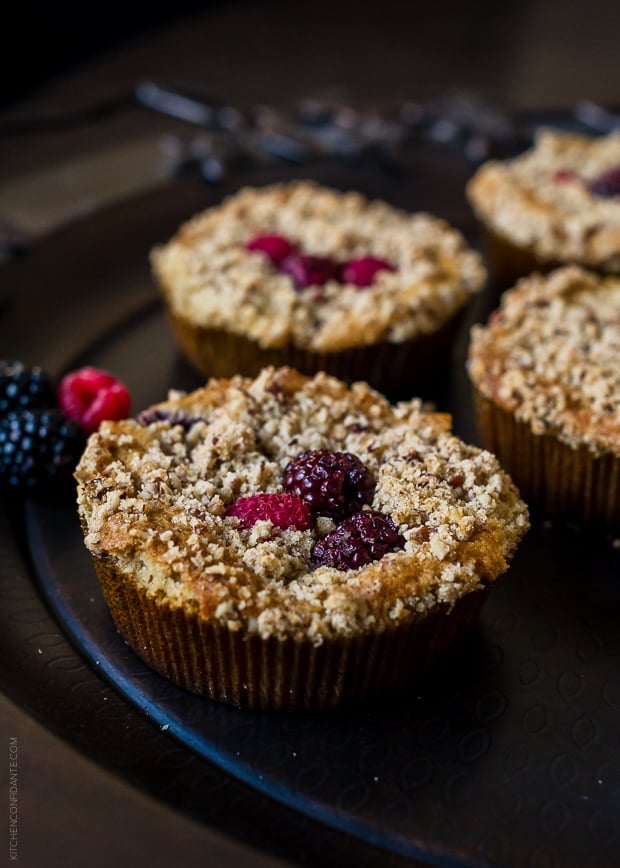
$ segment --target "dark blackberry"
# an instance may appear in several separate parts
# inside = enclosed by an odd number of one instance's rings
[[[69,479],[84,448],[85,436],[81,427],[76,423],[67,419],[61,411],[55,410],[34,409],[10,412],[0,420],[0,480],[5,486],[30,490]]]
[[[380,559],[389,552],[401,549],[405,546],[405,541],[391,517],[376,510],[363,510],[345,520],[324,537],[316,542],[312,551],[312,559],[318,565],[332,566],[342,571],[359,568]]]
[[[181,411],[169,411],[154,407],[142,411],[136,417],[136,421],[143,426],[147,426],[162,421],[167,421],[172,426],[180,425],[186,432],[195,424],[201,421],[204,421],[204,417],[196,416],[189,416]]]
[[[302,290],[312,286],[321,286],[331,280],[339,280],[339,265],[329,257],[305,255],[294,252],[285,258],[279,265],[280,270],[288,275],[293,279],[296,289]]]
[[[605,198],[616,198],[620,197],[620,166],[617,166],[605,172],[597,178],[592,181],[589,186],[590,191],[595,195]]]
[[[22,362],[13,360],[0,360],[0,417],[14,410],[54,407],[56,403],[55,393],[50,378],[40,367],[26,367]]]
[[[327,516],[339,520],[358,511],[366,504],[371,503],[374,492],[374,482],[369,471],[357,456],[346,452],[335,452],[325,449],[302,452],[286,466],[283,479],[284,488],[306,501],[315,515]]]

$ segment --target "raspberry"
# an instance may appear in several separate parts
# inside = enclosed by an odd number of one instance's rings
[[[312,558],[317,565],[331,566],[341,570],[357,569],[383,557],[387,553],[404,547],[405,541],[390,516],[375,510],[363,510],[345,520],[324,537],[315,543],[312,552]]]
[[[302,453],[286,465],[283,480],[284,488],[301,498],[308,504],[315,515],[329,516],[336,520],[343,518],[361,509],[363,505],[371,502],[374,491],[374,482],[368,470],[358,457],[353,454],[322,449]]]
[[[85,436],[81,426],[70,420],[59,410],[47,410],[38,408],[33,410],[12,411],[0,420],[0,480],[11,489],[20,488],[30,490],[44,487],[50,483],[69,480],[85,445]]]
[[[575,172],[571,170],[565,170],[561,169],[556,171],[553,176],[553,182],[561,184],[571,182],[577,180],[579,180],[579,176]]]
[[[291,527],[301,530],[306,530],[312,528],[312,514],[307,504],[295,495],[286,493],[278,494],[260,494],[239,498],[227,508],[227,514],[238,518],[242,527],[250,528],[258,521],[263,520],[270,521],[274,526],[284,529]]]
[[[130,396],[127,387],[107,372],[91,367],[85,367],[68,374],[61,380],[58,393],[60,407],[69,418],[81,424],[87,434],[96,431],[103,420],[116,420],[128,417],[130,406]]]
[[[1,360],[0,365],[0,416],[13,410],[54,407],[56,402],[51,380],[40,367],[27,367],[19,361]]]
[[[342,279],[344,283],[349,283],[361,288],[371,286],[378,271],[383,270],[395,271],[394,267],[386,260],[371,256],[366,256],[360,258],[351,260],[345,264],[342,270]]]
[[[376,273],[381,270],[395,270],[391,264],[383,259],[371,256],[360,257],[342,265],[329,257],[304,254],[285,237],[277,234],[264,234],[253,237],[244,247],[249,251],[258,251],[266,255],[279,270],[292,278],[297,289],[301,290],[311,286],[320,286],[332,280],[353,284],[359,287],[367,287],[373,283]]]
[[[294,252],[295,248],[293,244],[283,236],[276,234],[266,234],[256,236],[245,245],[247,251],[257,251],[263,253],[276,265],[280,263],[288,256]]]
[[[280,270],[289,275],[293,280],[297,289],[301,290],[314,285],[322,285],[331,280],[339,280],[339,265],[328,257],[312,256],[293,253],[280,263]]]
[[[591,182],[589,186],[590,192],[598,196],[606,198],[613,198],[620,197],[620,165],[605,172],[596,179]]]

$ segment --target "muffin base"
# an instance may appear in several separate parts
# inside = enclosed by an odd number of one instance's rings
[[[238,374],[255,378],[265,366],[290,367],[308,376],[323,371],[348,383],[363,380],[393,400],[410,398],[416,389],[445,375],[454,343],[463,315],[461,310],[436,332],[399,343],[385,342],[334,352],[317,352],[289,345],[279,348],[264,348],[249,338],[220,329],[213,329],[195,325],[167,308],[167,314],[176,343],[182,353],[195,369],[205,377],[228,378]]]
[[[446,603],[420,618],[380,632],[328,639],[317,647],[309,640],[267,638],[232,630],[154,597],[104,559],[94,559],[104,597],[118,631],[133,650],[147,665],[179,686],[201,696],[239,707],[275,711],[321,710],[357,703],[371,696],[401,688],[426,671],[431,664],[443,658],[476,622],[491,585],[465,595],[450,610]]]
[[[620,529],[620,459],[611,452],[596,454],[584,447],[574,448],[550,434],[535,435],[528,424],[516,420],[514,416],[483,395],[474,387],[474,405],[479,438],[482,446],[495,454],[520,490],[521,496],[531,505],[551,514],[577,520],[584,525],[601,524],[613,529]]]
[[[527,249],[519,247],[484,226],[483,230],[482,243],[486,261],[495,286],[501,292],[513,286],[520,278],[525,277],[534,272],[547,273],[564,264],[556,260],[542,260]]]

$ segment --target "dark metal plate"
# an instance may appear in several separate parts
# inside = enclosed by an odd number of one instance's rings
[[[354,853],[358,864],[399,865],[401,857],[445,865],[613,866],[620,863],[620,678],[619,581],[620,554],[609,537],[536,519],[509,572],[498,584],[484,610],[480,625],[454,656],[408,694],[355,709],[322,715],[287,716],[241,711],[187,694],[147,669],[118,637],[103,603],[70,499],[56,502],[29,502],[13,526],[33,564],[40,592],[83,659],[187,751],[276,800],[269,809],[273,829],[294,811],[309,820],[308,837],[319,834],[313,820],[341,832],[339,861]],[[55,374],[85,362],[110,369],[129,383],[136,411],[164,397],[169,387],[193,389],[201,380],[177,357],[148,271],[147,250],[173,232],[179,222],[233,188],[214,189],[189,181],[176,183],[67,228],[0,274],[11,300],[0,321],[2,354],[42,364]],[[413,210],[428,209],[461,226],[473,240],[476,234],[462,192],[470,168],[453,152],[420,148],[401,175],[387,174],[370,165],[317,164],[302,173],[342,188],[353,187]],[[457,345],[448,389],[434,395],[440,407],[454,412],[457,431],[471,441],[474,437],[463,364],[468,323]],[[234,187],[302,174],[300,170],[279,168],[235,176]],[[190,785],[175,807],[200,816],[200,793]],[[470,321],[483,315],[495,302],[491,289],[471,313]],[[94,692],[87,703],[101,702]],[[24,705],[37,704],[22,694]]]

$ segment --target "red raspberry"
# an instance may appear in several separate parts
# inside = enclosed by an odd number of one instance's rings
[[[404,547],[405,541],[391,517],[376,510],[365,510],[356,513],[344,521],[324,537],[316,542],[312,551],[312,558],[316,564],[330,566],[343,571],[353,569],[357,569],[383,557],[387,553]]]
[[[370,286],[374,281],[375,276],[379,270],[388,270],[393,271],[396,269],[390,263],[383,259],[371,256],[367,256],[351,260],[343,266],[342,273],[342,282],[356,285],[361,288]]]
[[[579,180],[579,176],[574,171],[570,170],[562,170],[564,169],[555,171],[553,177],[553,181],[560,184],[567,183]]]
[[[58,392],[59,405],[67,417],[79,423],[87,433],[95,432],[102,421],[123,419],[129,415],[130,405],[130,395],[126,386],[106,371],[90,367],[85,367],[68,374],[61,380]]]
[[[240,498],[227,507],[226,514],[238,518],[242,527],[250,528],[258,521],[263,520],[270,521],[273,525],[282,529],[293,527],[299,530],[306,530],[312,528],[312,514],[307,504],[295,495],[286,493],[277,493],[275,494],[260,494]]]
[[[293,280],[298,291],[315,285],[321,286],[330,280],[338,280],[340,269],[337,263],[328,257],[304,255],[297,253],[292,253],[280,263],[280,270],[289,275]]]
[[[245,244],[246,250],[251,251],[257,251],[265,254],[276,266],[280,263],[288,256],[294,252],[295,248],[293,244],[283,236],[276,234],[263,234],[255,237]]]

